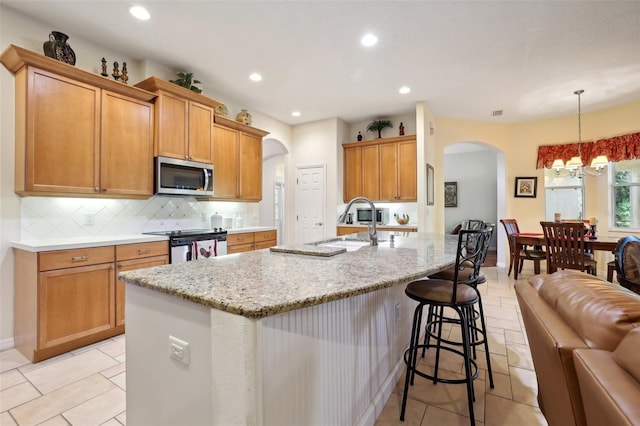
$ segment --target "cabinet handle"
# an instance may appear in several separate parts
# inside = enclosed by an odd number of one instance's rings
[[[118,263],[118,268],[122,268],[123,266],[123,264],[122,263]]]
[[[100,192],[99,187],[97,186],[95,187],[94,188],[95,193],[96,192]]]
[[[102,191],[103,192],[107,192],[107,188],[103,188]]]
[[[142,249],[138,249],[138,254],[143,254],[150,253],[151,251],[151,249],[149,248],[146,248]]]
[[[71,261],[74,262],[87,261],[89,258],[89,256],[84,255],[82,256],[75,256],[71,258]]]
[[[237,238],[237,241],[244,241],[244,237],[240,238]]]

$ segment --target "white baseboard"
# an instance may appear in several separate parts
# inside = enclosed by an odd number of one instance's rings
[[[13,348],[15,347],[14,340],[14,338],[12,337],[6,339],[0,340],[0,351],[2,351]]]
[[[384,407],[392,394],[397,382],[404,371],[405,365],[403,358],[401,358],[386,379],[369,406],[358,422],[356,426],[373,426],[380,415]]]

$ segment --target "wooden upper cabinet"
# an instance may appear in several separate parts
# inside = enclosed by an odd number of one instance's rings
[[[214,173],[214,199],[233,199],[241,201],[260,201],[262,197],[262,138],[269,133],[219,116],[215,116],[214,120],[212,142]]]
[[[189,108],[188,145],[188,154],[189,160],[212,163],[212,126],[214,114],[214,109],[205,105],[189,101]]]
[[[343,196],[345,203],[350,200],[363,194],[363,186],[362,181],[363,177],[362,168],[362,146],[355,146],[353,147],[344,147],[344,153]]]
[[[152,136],[153,104],[154,94],[92,73],[10,44],[0,56],[0,62],[15,75],[16,120],[15,133],[15,192],[21,195],[99,195],[138,198],[151,196],[153,192],[152,153],[149,149]]]
[[[111,195],[153,196],[153,104],[128,98],[111,92],[103,91],[102,102],[102,111],[101,160],[100,175],[101,191]]]
[[[207,97],[157,77],[149,77],[134,86],[153,92],[158,95],[156,103],[156,124],[155,155],[164,156],[173,158],[212,163],[212,127],[215,106],[223,105],[218,101]]]
[[[214,197],[221,199],[234,199],[238,197],[238,131],[214,123],[212,127],[213,133],[213,142],[212,146],[213,152],[214,178]]]
[[[240,199],[248,201],[260,201],[262,198],[262,139],[259,137],[240,132],[239,139],[239,171],[240,169],[239,191]]]
[[[343,144],[344,154],[344,202],[358,196],[364,196],[374,201],[417,201],[417,182],[416,141],[413,135],[355,143],[349,143]]]
[[[16,141],[15,190],[20,194],[44,192],[69,193],[94,193],[99,185],[98,176],[100,116],[100,89],[32,67],[24,67],[16,75]]]

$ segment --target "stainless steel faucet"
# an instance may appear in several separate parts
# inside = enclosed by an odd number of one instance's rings
[[[368,230],[370,241],[370,246],[377,246],[378,242],[376,224],[376,212],[374,203],[369,199],[365,197],[356,197],[349,201],[344,212],[339,216],[338,221],[340,223],[344,223],[348,213],[353,203],[358,202],[367,202],[370,206],[372,210],[372,224],[368,226]]]

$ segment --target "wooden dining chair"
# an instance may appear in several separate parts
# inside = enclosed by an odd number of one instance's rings
[[[640,238],[633,236],[627,236],[618,242],[615,253],[615,264],[617,272],[618,281],[622,286],[640,294]]]
[[[597,262],[588,256],[585,247],[585,236],[586,230],[583,221],[569,222],[548,222],[540,221],[542,227],[545,239],[547,256],[547,272],[552,273],[559,269],[571,269],[589,272],[592,275],[596,275]]]
[[[518,224],[516,219],[501,219],[500,221],[503,225],[506,233],[510,251],[510,263],[508,273],[510,275],[515,264],[518,269],[518,273],[522,271],[524,260],[530,260],[534,262],[534,274],[540,274],[540,265],[541,261],[546,259],[546,254],[543,250],[528,246],[521,247],[520,253],[518,259],[514,259],[515,249],[515,241],[512,235],[520,232]]]

